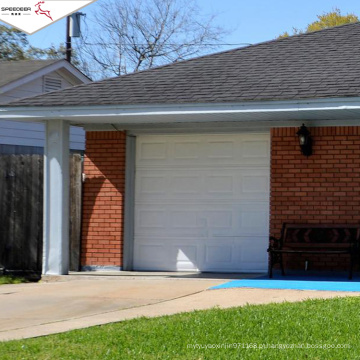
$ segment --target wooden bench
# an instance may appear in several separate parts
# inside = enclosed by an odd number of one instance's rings
[[[347,254],[350,256],[349,273],[349,279],[352,279],[354,261],[358,258],[359,252],[360,225],[340,224],[323,224],[319,225],[313,224],[292,224],[284,223],[282,229],[280,238],[270,237],[270,244],[268,249],[269,255],[269,277],[272,278],[274,265],[279,264],[281,269],[282,275],[285,275],[283,260],[283,254],[291,254],[295,255],[312,254],[328,255],[339,254]]]

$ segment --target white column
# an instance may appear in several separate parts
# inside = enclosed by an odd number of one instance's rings
[[[44,153],[44,208],[43,251],[43,274],[60,275],[68,274],[69,262],[69,125],[66,121],[60,120],[48,120],[46,123],[46,135]]]

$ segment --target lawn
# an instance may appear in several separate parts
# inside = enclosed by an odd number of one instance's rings
[[[17,284],[25,282],[27,282],[27,280],[26,279],[22,277],[18,277],[9,275],[0,275],[0,285],[9,284]]]
[[[360,359],[360,298],[350,297],[325,300],[308,300],[304,302],[263,305],[252,305],[224,310],[216,309],[181,314],[156,318],[143,318],[59,334],[40,338],[0,343],[0,359],[7,359],[77,359],[198,359],[352,359]],[[286,345],[294,348],[284,349]]]

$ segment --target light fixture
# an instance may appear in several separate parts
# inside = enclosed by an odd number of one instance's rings
[[[302,124],[302,125],[296,133],[299,139],[299,143],[301,150],[302,154],[308,157],[308,156],[312,155],[312,140],[310,132],[304,124]]]

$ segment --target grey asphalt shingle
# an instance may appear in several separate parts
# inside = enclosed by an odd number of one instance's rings
[[[320,31],[272,41],[180,62],[149,70],[79,86],[13,102],[8,106],[54,106],[150,104],[215,103],[253,101],[302,99],[315,98],[352,97],[360,97],[360,22]]]
[[[42,69],[58,61],[58,60],[30,60],[8,61],[0,61],[0,87],[10,83],[30,74]]]

